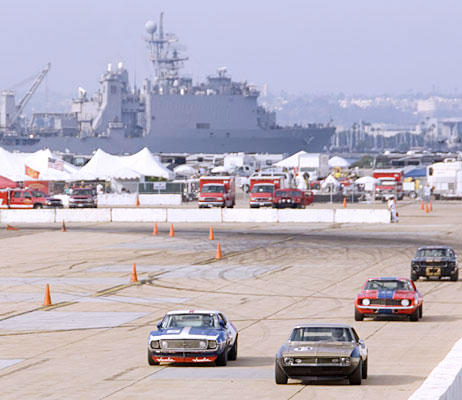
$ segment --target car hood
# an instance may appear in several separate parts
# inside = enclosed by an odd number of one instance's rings
[[[325,341],[317,342],[308,342],[304,341],[302,342],[291,342],[285,345],[282,351],[282,356],[301,357],[299,356],[328,357],[345,357],[350,356],[355,347],[355,344],[351,342],[329,342]]]
[[[402,290],[364,290],[359,294],[359,298],[382,299],[395,299],[412,298],[415,293],[414,291]]]
[[[215,338],[219,336],[222,332],[222,330],[214,328],[205,328],[187,327],[182,328],[175,328],[163,329],[156,331],[152,331],[150,335],[152,339],[159,339],[163,338],[174,339],[187,339],[210,338],[210,337]]]

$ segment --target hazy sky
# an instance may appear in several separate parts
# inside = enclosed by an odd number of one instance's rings
[[[77,1],[55,0],[0,0],[0,88],[6,88],[38,72],[48,61],[52,61],[52,69],[45,83],[47,90],[76,94],[80,85],[91,92],[98,87],[98,79],[109,63],[124,62],[132,80],[135,73],[139,85],[144,77],[153,76],[144,41],[144,24],[149,19],[157,20],[160,12],[165,10],[165,31],[177,33],[190,59],[183,70],[195,80],[215,72],[217,67],[226,66],[233,77],[260,85],[266,83],[273,92],[284,90],[290,93],[324,93],[328,92],[361,93],[405,93],[410,90],[429,91],[434,87],[449,94],[462,88],[462,0],[290,0],[286,1],[260,0],[171,0],[165,1],[131,0],[81,0]]]

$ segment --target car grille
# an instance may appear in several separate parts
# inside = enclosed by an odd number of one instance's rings
[[[165,349],[201,349],[199,344],[201,340],[193,339],[178,339],[180,340],[174,339],[176,340],[173,339],[169,340],[165,340],[161,342],[167,342],[167,348]]]
[[[447,265],[447,263],[445,262],[422,262],[418,264],[421,267],[446,267]]]
[[[389,299],[371,299],[370,302],[371,305],[378,305],[393,306],[397,306],[401,305],[401,300]]]
[[[207,196],[204,200],[204,201],[208,201],[212,202],[217,201],[217,199],[213,197],[209,197],[208,199]]]
[[[302,361],[298,363],[302,364],[339,364],[340,360],[340,357],[294,357],[296,361],[297,360],[302,360]]]

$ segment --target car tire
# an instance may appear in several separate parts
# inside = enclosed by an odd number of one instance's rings
[[[231,349],[228,354],[228,360],[233,361],[234,361],[237,359],[238,349],[238,338],[237,335],[234,343]]]
[[[361,369],[362,375],[362,379],[367,379],[368,375],[368,358],[366,358],[362,365],[362,371]]]
[[[451,275],[450,280],[453,281],[458,281],[458,269],[457,272],[453,275]]]
[[[417,308],[409,317],[411,321],[416,322],[419,320],[419,309]]]
[[[413,281],[417,281],[418,279],[418,277],[416,273],[411,272],[410,277],[411,280]]]
[[[363,321],[364,319],[364,315],[361,313],[355,308],[354,315],[355,321]]]
[[[33,208],[35,209],[39,209],[43,208],[42,204],[34,204]]]
[[[148,349],[147,353],[148,363],[148,364],[152,366],[157,365],[159,365],[159,362],[154,361],[152,357],[152,352]]]
[[[357,368],[353,371],[353,373],[348,376],[349,383],[353,385],[361,385],[362,379],[362,363],[360,360],[360,363]]]
[[[228,351],[225,349],[222,353],[222,354],[218,356],[215,362],[216,366],[225,366],[227,365],[228,357]]]
[[[419,308],[419,318],[420,320],[423,316],[423,304],[421,304]]]
[[[288,379],[282,368],[281,368],[276,359],[275,366],[275,380],[276,384],[280,385],[281,384],[287,384]]]

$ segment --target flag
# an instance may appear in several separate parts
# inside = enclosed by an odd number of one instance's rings
[[[26,165],[25,166],[25,175],[29,176],[34,179],[38,179],[39,177],[40,172],[35,170],[31,168]]]
[[[50,168],[55,169],[60,171],[64,171],[64,161],[62,160],[52,158],[48,158],[48,168]]]

